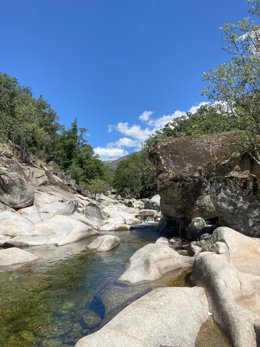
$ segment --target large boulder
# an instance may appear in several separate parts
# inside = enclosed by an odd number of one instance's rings
[[[249,235],[260,236],[259,211],[260,207],[259,192],[259,169],[250,155],[252,149],[251,144],[245,142],[243,133],[235,132],[228,132],[219,134],[196,137],[177,138],[158,145],[153,149],[151,156],[156,166],[159,193],[161,197],[161,209],[163,216],[171,218],[179,218],[188,221],[195,217],[200,216],[206,220],[217,217],[227,225],[235,227],[240,231]],[[243,173],[247,172],[246,177],[235,177],[231,173],[235,168]]]
[[[92,250],[95,250],[99,252],[103,252],[108,251],[116,247],[120,244],[120,238],[116,236],[112,235],[104,235],[98,237],[88,245],[88,248]]]
[[[15,237],[10,240],[10,243],[14,245],[19,247],[34,246],[45,244],[50,244],[63,245],[74,242],[93,235],[97,234],[98,232],[85,224],[68,216],[56,215],[51,218],[41,223],[34,225],[29,235],[22,235]]]
[[[150,281],[155,280],[161,278],[165,274],[171,271],[179,269],[191,267],[192,265],[192,258],[186,256],[182,256],[171,247],[167,239],[163,238],[159,238],[154,244],[148,244],[134,253],[129,261],[129,265],[125,272],[121,276],[118,280],[130,283],[137,283],[145,281]]]
[[[165,287],[152,291],[125,308],[100,330],[79,340],[75,347],[123,347],[147,347],[170,346],[177,346],[194,347],[196,339],[202,325],[208,318],[209,309],[207,299],[203,288],[169,288]]]
[[[0,266],[5,266],[23,263],[34,261],[38,259],[39,259],[39,257],[26,251],[20,249],[15,247],[14,247],[6,249],[0,250]]]

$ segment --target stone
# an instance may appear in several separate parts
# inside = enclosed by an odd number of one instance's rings
[[[42,221],[44,221],[50,218],[55,215],[69,215],[73,214],[76,210],[78,205],[77,201],[74,197],[74,195],[55,186],[42,186],[37,189],[35,193],[35,199],[34,206],[36,207]]]
[[[30,183],[28,182],[24,171],[21,165],[14,159],[9,159],[1,157],[0,162],[0,201],[5,204],[14,209],[18,209],[33,205],[34,200],[34,190]]]
[[[233,172],[225,177],[212,178],[211,183],[211,198],[216,209],[217,213],[221,217],[223,225],[227,225],[236,230],[246,235],[256,237],[260,237],[260,201],[259,197],[260,189],[260,182],[258,176],[247,173],[241,173]]]
[[[212,252],[204,252],[199,254],[195,259],[191,279],[194,284],[202,286],[206,289],[214,319],[220,324],[230,338],[234,346],[241,347],[246,346],[255,347],[258,343],[256,340],[256,332],[258,328],[258,324],[260,308],[260,272],[259,268],[260,254],[260,240],[251,238],[241,234],[227,227],[219,227],[213,233],[212,238],[215,243],[218,255]]]
[[[130,305],[125,308],[108,323],[98,331],[79,340],[75,347],[85,347],[89,346],[94,347],[145,347],[172,346],[177,346],[194,347],[197,335],[202,325],[208,318],[209,309],[205,292],[202,288],[179,288],[175,287],[168,288],[167,287],[157,289],[145,295]]]
[[[171,271],[179,269],[191,267],[192,265],[192,258],[180,255],[171,247],[168,241],[164,238],[160,238],[153,244],[148,244],[134,253],[129,261],[129,265],[125,272],[121,276],[118,280],[130,283],[137,283],[145,281],[152,281],[161,278],[165,274]]]
[[[5,266],[23,263],[34,261],[40,258],[37,257],[37,256],[28,252],[15,247],[14,247],[6,249],[0,250],[0,266]]]
[[[94,218],[102,220],[106,219],[107,215],[105,214],[103,210],[96,202],[92,201],[90,201],[85,207],[84,212],[85,216],[90,219]]]
[[[41,223],[34,225],[29,235],[23,235],[15,237],[10,240],[10,243],[16,246],[24,247],[29,246],[33,246],[45,244],[50,244],[63,245],[74,242],[93,235],[99,233],[85,224],[81,222],[67,216],[60,215],[56,215],[51,218]]]
[[[163,216],[170,218],[179,218],[185,221],[184,225],[193,218],[199,216],[206,220],[219,217],[221,224],[228,225],[245,234],[253,236],[260,236],[260,218],[259,181],[260,169],[250,155],[252,148],[250,142],[244,141],[244,132],[226,132],[226,133],[180,138],[161,143],[154,147],[151,153],[151,158],[155,163],[157,174],[158,191],[161,197],[161,209]],[[237,167],[241,171],[236,173]]]
[[[70,214],[70,218],[72,218],[81,222],[85,224],[94,229],[98,230],[99,228],[99,224],[92,221],[88,219],[88,218],[84,215],[76,212],[71,215]]]
[[[150,209],[158,211],[160,211],[160,201],[161,199],[159,194],[157,194],[155,195],[151,198],[146,201],[144,208],[146,209]]]
[[[7,210],[0,212],[0,235],[9,236],[14,236],[22,234],[25,235],[30,235],[33,225],[33,223],[29,220],[25,218],[17,213],[10,211]]]
[[[103,252],[108,251],[116,247],[120,244],[120,238],[116,236],[112,235],[104,235],[98,237],[88,245],[88,248],[99,252]]]
[[[46,185],[48,182],[48,178],[44,169],[39,168],[31,166],[26,166],[25,169],[25,174],[27,177],[27,179],[32,185],[37,187],[38,186]]]
[[[117,231],[125,231],[129,230],[130,226],[125,224],[118,224],[120,225],[116,225],[114,230]]]

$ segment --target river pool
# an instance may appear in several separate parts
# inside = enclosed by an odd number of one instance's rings
[[[103,253],[88,250],[87,246],[95,237],[90,238],[71,244],[59,247],[35,247],[27,250],[41,257],[36,261],[31,263],[13,267],[7,271],[0,268],[0,346],[9,347],[68,347],[74,346],[78,339],[97,330],[109,320],[124,307],[147,292],[154,288],[164,286],[183,286],[187,284],[188,271],[174,271],[161,280],[137,285],[128,285],[117,281],[124,270],[128,260],[135,251],[146,244],[155,241],[159,236],[155,227],[142,230],[118,232],[112,233],[120,237],[122,243],[113,250]]]

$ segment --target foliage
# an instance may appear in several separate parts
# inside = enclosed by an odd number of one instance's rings
[[[211,99],[218,101],[225,102],[228,107],[228,111],[241,123],[241,119],[248,119],[251,126],[248,130],[248,137],[255,146],[257,159],[258,163],[260,159],[259,152],[255,139],[260,136],[260,25],[252,21],[251,18],[245,18],[235,24],[224,24],[222,30],[224,34],[224,40],[228,43],[223,49],[231,56],[230,60],[206,73],[203,74],[203,78],[208,84],[203,93]],[[258,22],[260,15],[260,0],[249,0],[249,13],[256,16]]]
[[[24,159],[29,151],[30,152],[41,159],[48,161],[53,160],[65,171],[78,181],[89,184],[92,180],[99,179],[108,180],[108,173],[103,163],[95,156],[92,148],[85,139],[84,135],[87,129],[83,128],[78,128],[77,119],[73,121],[70,128],[66,130],[62,125],[58,123],[58,118],[56,113],[42,97],[34,98],[30,89],[19,85],[16,79],[11,77],[6,74],[0,74],[0,135],[2,139],[10,141],[21,149]]]
[[[207,104],[202,106],[194,113],[188,113],[184,116],[176,118],[171,122],[169,123],[163,128],[159,130],[146,141],[146,145],[148,149],[168,138],[175,138],[189,136],[197,136],[207,134],[222,133],[220,132],[235,130],[243,130],[247,129],[250,125],[248,119],[244,119],[240,122],[238,122],[236,117],[231,114],[227,115],[222,106],[220,105],[213,105]]]
[[[57,116],[54,110],[52,110],[48,102],[41,97],[37,99],[33,98],[29,88],[21,87],[15,78],[12,78],[6,74],[0,74],[0,117],[1,121],[0,128],[0,134],[2,138],[8,139],[21,148],[25,154],[28,150],[42,158],[52,152],[52,143],[60,126],[57,121]]]
[[[89,192],[93,193],[96,198],[96,194],[105,193],[109,190],[110,186],[108,182],[100,179],[98,178],[97,178],[93,180],[92,179],[91,183],[86,186],[86,188]]]
[[[155,178],[155,169],[148,156],[148,151],[145,149],[141,151],[133,154],[119,163],[115,171],[114,176],[113,186],[117,191],[120,194],[124,196],[131,196],[139,198],[147,197],[155,193],[156,189]]]

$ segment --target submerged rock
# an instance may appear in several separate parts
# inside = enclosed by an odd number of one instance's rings
[[[101,252],[102,252],[108,251],[114,248],[120,244],[120,238],[116,236],[112,235],[103,235],[105,236],[100,236],[98,237],[88,245],[88,248],[94,250]]]

